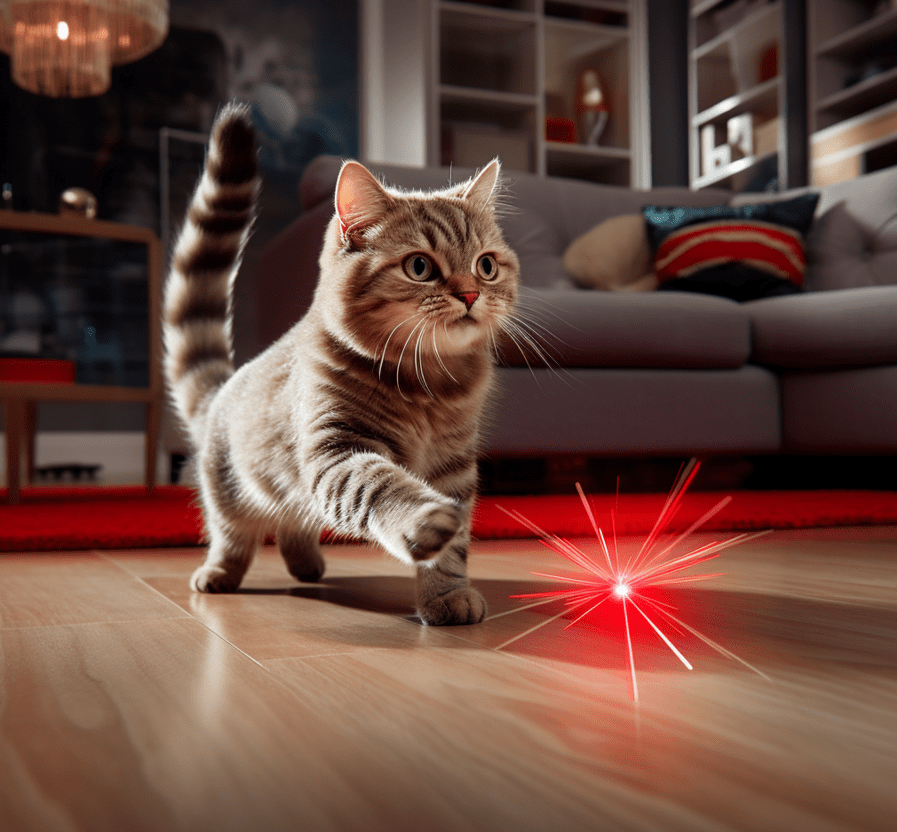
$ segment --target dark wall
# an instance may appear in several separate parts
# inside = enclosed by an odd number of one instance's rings
[[[647,0],[650,115],[651,143],[651,170],[653,186],[688,186],[689,179],[688,114],[688,70],[687,65],[689,5],[688,0]]]

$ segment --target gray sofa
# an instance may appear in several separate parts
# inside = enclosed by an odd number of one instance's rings
[[[494,457],[574,455],[601,456],[686,456],[774,454],[868,455],[897,453],[897,167],[822,189],[814,223],[806,241],[808,263],[804,293],[740,303],[714,296],[677,292],[614,292],[579,289],[561,265],[562,255],[572,241],[611,215],[637,213],[644,204],[707,206],[761,200],[763,195],[664,187],[645,191],[516,173],[507,176],[512,211],[501,222],[522,263],[523,313],[541,330],[554,366],[527,365],[510,349],[499,372],[499,389],[485,451]],[[332,212],[332,195],[341,160],[321,156],[306,169],[300,187],[304,213],[265,250],[257,273],[260,310],[258,325],[264,341],[273,341],[301,315],[311,300],[324,228]],[[449,170],[369,166],[392,184],[413,189],[447,185]],[[471,172],[455,169],[455,182]]]

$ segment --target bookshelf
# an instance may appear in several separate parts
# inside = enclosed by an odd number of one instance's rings
[[[375,161],[428,165],[481,166],[498,154],[507,170],[627,185],[648,185],[649,171],[647,71],[644,0],[434,0],[422,5],[399,0],[375,5],[365,24],[367,139],[365,155]],[[586,70],[596,72],[607,106],[606,125],[595,143],[584,142],[576,111],[578,82]],[[403,131],[392,123],[394,116],[410,129]]]
[[[866,0],[810,0],[808,20],[810,64],[810,151],[812,184],[820,186],[840,181],[897,163],[897,32],[897,3]]]
[[[777,190],[806,184],[805,20],[802,3],[792,0],[701,0],[691,3],[689,29],[690,185],[696,189],[713,186],[735,189]]]

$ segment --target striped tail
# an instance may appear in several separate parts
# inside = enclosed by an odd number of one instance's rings
[[[212,129],[203,173],[192,199],[183,227],[175,246],[165,292],[163,315],[163,331],[165,347],[165,373],[176,407],[194,438],[200,437],[209,405],[216,392],[234,372],[232,338],[232,303],[233,285],[254,220],[259,186],[253,130],[248,106],[231,103],[221,110]]]

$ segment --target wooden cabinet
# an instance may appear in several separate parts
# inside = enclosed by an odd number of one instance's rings
[[[5,414],[8,500],[17,501],[22,472],[32,469],[36,406],[43,401],[136,402],[146,406],[146,486],[155,486],[157,440],[164,394],[161,373],[160,307],[162,256],[159,240],[149,229],[77,217],[0,211],[0,336],[8,349],[29,344],[28,355],[68,360],[74,367],[73,383],[0,382],[0,398]]]
[[[403,0],[370,2],[363,8],[364,155],[371,160],[408,164],[480,166],[498,154],[507,169],[630,185],[648,185],[647,66],[644,43],[644,0],[429,0],[424,4]],[[591,71],[597,79],[607,108],[607,121],[596,143],[587,143],[577,122],[577,88],[583,73]]]
[[[819,186],[851,178],[866,172],[897,164],[897,3],[868,0],[810,0],[808,10],[810,70],[810,130],[811,182]]]
[[[789,0],[702,0],[691,4],[689,29],[690,181],[693,189],[711,186],[758,190],[780,189],[806,184],[806,161],[805,148],[806,101],[804,92],[805,40],[802,4]]]

